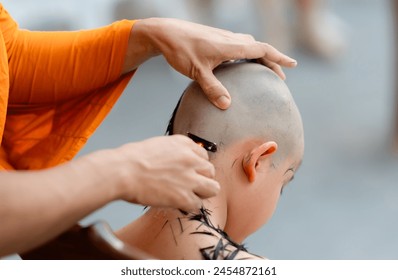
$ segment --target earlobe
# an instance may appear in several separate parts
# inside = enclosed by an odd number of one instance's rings
[[[270,141],[264,143],[259,146],[254,147],[243,159],[242,164],[243,169],[249,182],[252,183],[255,181],[256,177],[257,170],[256,170],[261,163],[262,160],[268,157],[277,151],[277,146],[276,142]]]

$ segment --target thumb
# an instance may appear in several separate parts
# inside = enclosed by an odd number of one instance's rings
[[[212,103],[217,107],[224,110],[230,106],[231,102],[231,98],[226,88],[222,84],[214,75],[211,70],[204,73],[200,76],[197,81],[201,87],[208,99]]]

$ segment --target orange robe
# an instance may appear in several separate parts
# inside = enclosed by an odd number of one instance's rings
[[[134,21],[123,20],[99,29],[70,32],[34,32],[20,29],[0,3],[0,170],[9,169],[40,169],[57,165],[73,158],[111,109],[132,77],[132,73],[122,76],[121,74],[129,38]]]

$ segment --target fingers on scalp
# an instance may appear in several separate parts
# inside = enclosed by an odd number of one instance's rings
[[[286,76],[283,71],[281,66],[280,65],[273,62],[265,61],[264,64],[265,65],[271,69],[283,80],[287,79],[286,78]]]
[[[225,109],[229,106],[230,102],[230,96],[227,90],[222,84],[214,75],[211,70],[208,69],[207,71],[201,73],[201,77],[197,80],[208,99],[216,106],[221,109]],[[221,97],[225,97],[225,98],[220,100]]]
[[[235,50],[234,48],[231,52],[232,55],[227,59],[239,60],[237,59],[255,59],[264,58],[266,54],[266,51],[264,47],[264,43],[258,42],[252,37],[252,39],[242,43],[242,44],[238,46],[234,46]]]
[[[242,39],[250,42],[254,42],[256,41],[254,37],[252,35],[243,33],[235,33],[236,35]]]
[[[263,47],[260,45],[253,41],[254,42],[242,42],[241,44],[235,45],[230,46],[230,50],[229,52],[225,52],[226,56],[224,58],[225,61],[233,60],[246,59],[253,59],[262,57],[264,53]]]
[[[212,72],[212,69],[205,69],[200,71],[199,70],[197,80],[200,85],[202,89],[208,97],[209,99],[214,98],[216,98],[218,94],[217,93],[222,85],[214,75]]]
[[[264,54],[264,58],[265,58],[279,64],[283,62],[283,56],[285,56],[273,47],[267,43],[261,43],[263,44],[265,53]]]
[[[296,61],[288,56],[283,54],[276,49],[272,46],[267,43],[259,43],[262,44],[264,49],[264,53],[263,57],[280,65],[287,67],[293,67],[296,65]]]

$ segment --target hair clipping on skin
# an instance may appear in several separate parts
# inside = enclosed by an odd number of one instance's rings
[[[189,132],[187,134],[190,139],[191,139],[200,146],[207,150],[208,151],[213,152],[213,153],[217,152],[217,144],[213,142],[211,142],[195,135]]]

